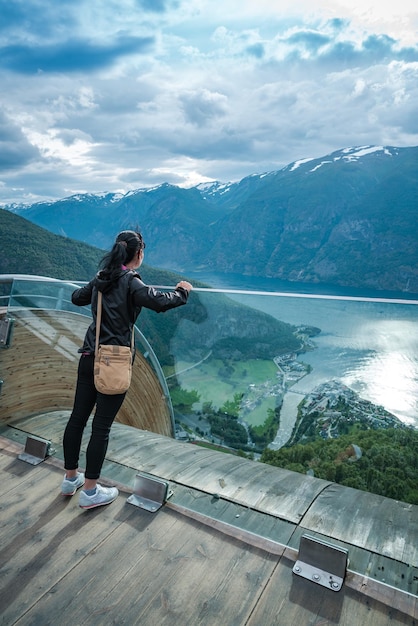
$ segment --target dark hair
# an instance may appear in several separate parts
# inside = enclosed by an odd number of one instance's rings
[[[145,245],[141,233],[133,230],[120,231],[116,238],[112,248],[102,259],[100,263],[100,267],[102,270],[102,275],[111,280],[120,274],[121,265],[129,263],[139,251],[144,249]]]

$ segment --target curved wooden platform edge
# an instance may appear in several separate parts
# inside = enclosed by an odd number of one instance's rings
[[[0,403],[0,422],[12,423],[24,417],[46,411],[72,409],[79,356],[78,351],[89,323],[89,318],[72,312],[23,309],[13,312],[14,323],[13,338],[10,348],[0,349],[0,377],[3,381]],[[117,418],[120,422],[138,428],[149,430],[168,436],[174,436],[170,413],[165,396],[154,370],[146,359],[137,351],[130,388]]]

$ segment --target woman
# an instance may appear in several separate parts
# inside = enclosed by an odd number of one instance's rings
[[[111,250],[101,261],[101,271],[85,286],[73,292],[72,301],[75,305],[82,306],[91,304],[93,320],[86,333],[79,363],[76,389],[73,410],[66,427],[63,440],[65,468],[66,472],[61,489],[62,495],[73,496],[80,487],[84,487],[80,493],[79,504],[82,508],[88,509],[108,504],[116,499],[118,491],[115,487],[105,488],[97,483],[105,457],[111,426],[127,394],[107,395],[97,392],[94,383],[94,358],[98,291],[102,291],[102,319],[100,327],[100,343],[125,346],[130,346],[133,326],[143,306],[160,313],[185,304],[192,286],[186,281],[180,281],[173,292],[165,293],[145,285],[135,271],[143,262],[145,245],[139,232],[128,230],[118,234]],[[86,453],[86,475],[77,471],[83,431],[95,405],[96,409],[93,419],[91,435]]]

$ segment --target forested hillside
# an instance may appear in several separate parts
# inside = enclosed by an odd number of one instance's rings
[[[305,444],[299,444],[274,451],[267,448],[263,453],[261,459],[265,463],[303,473],[307,473],[339,484],[367,491],[413,504],[418,504],[418,431],[411,429],[404,428],[400,429],[376,430],[363,430],[328,441],[319,440]],[[361,451],[360,459],[353,448],[354,438],[356,442],[356,449]]]
[[[49,231],[34,225],[27,220],[0,208],[0,273],[40,275],[54,278],[70,280],[88,280],[96,273],[99,260],[103,255],[103,251],[81,242],[56,235]]]
[[[210,294],[208,304],[201,294],[192,292],[187,306],[170,311],[170,315],[157,315],[152,311],[144,309],[137,323],[153,347],[162,365],[170,365],[173,361],[169,346],[176,335],[181,338],[183,355],[198,360],[204,357],[210,351],[219,359],[234,352],[236,359],[250,354],[255,358],[270,358],[274,355],[301,347],[293,332],[293,327],[254,309],[235,303],[221,294]],[[95,275],[100,260],[105,252],[86,244],[54,234],[33,224],[27,220],[10,212],[0,209],[0,273],[39,275],[76,282],[89,280]],[[147,284],[173,286],[182,278],[188,277],[144,264],[140,269],[141,276]]]

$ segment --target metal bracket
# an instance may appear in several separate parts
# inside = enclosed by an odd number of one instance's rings
[[[150,512],[156,512],[172,494],[172,492],[169,487],[169,483],[166,481],[144,473],[138,473],[135,478],[134,492],[127,500],[127,502]]]
[[[0,348],[6,348],[10,347],[12,337],[14,322],[14,318],[6,317],[0,318]]]
[[[51,442],[35,436],[27,436],[24,452],[18,455],[19,459],[24,461],[33,465],[37,465],[44,461],[47,457],[51,455],[54,451],[51,447]]]
[[[300,542],[298,559],[293,568],[294,573],[334,591],[340,591],[342,587],[346,573],[348,558],[348,550],[331,544],[314,537],[307,535],[303,535]]]

